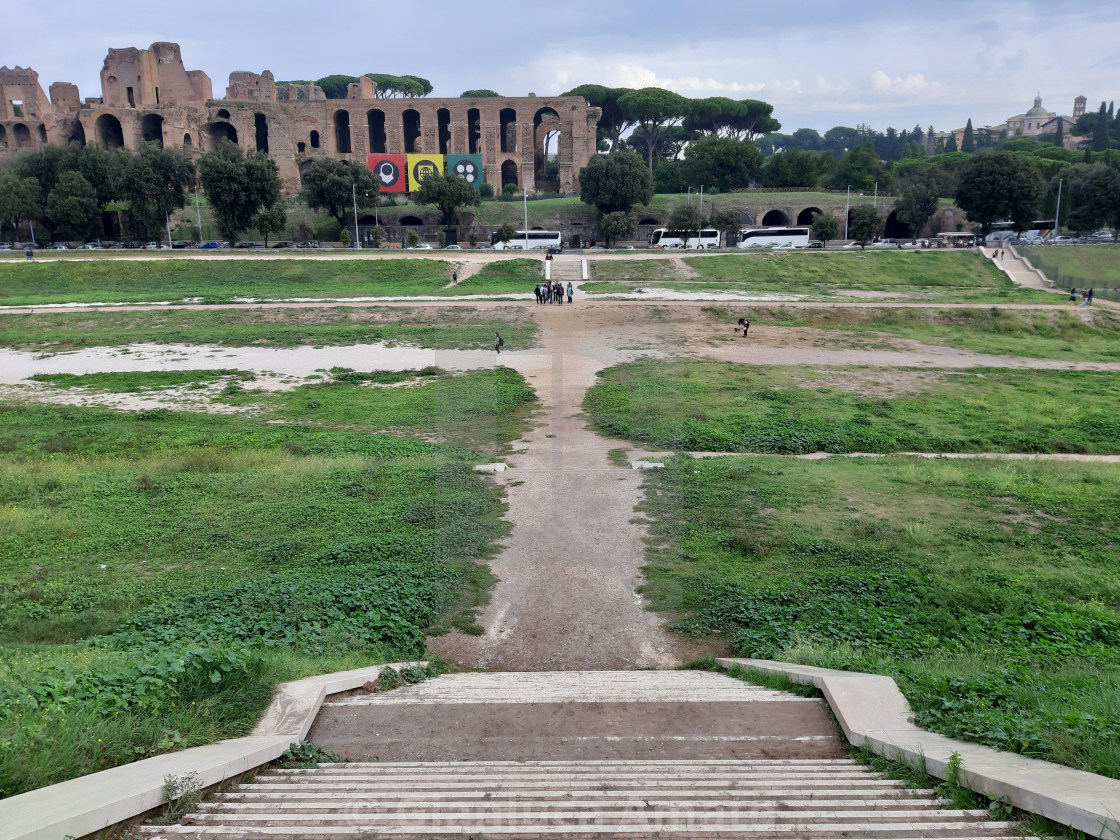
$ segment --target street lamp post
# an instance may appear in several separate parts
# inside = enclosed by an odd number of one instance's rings
[[[847,187],[847,193],[845,213],[845,220],[844,237],[845,241],[848,240],[848,226],[850,206],[850,184]]]
[[[198,224],[198,234],[201,241],[203,237],[200,209],[199,198],[198,196],[197,181],[194,187],[196,210],[196,217]],[[170,248],[171,242],[169,237],[168,244]]]
[[[358,226],[358,220],[356,204],[356,183],[352,181],[352,195],[355,229],[355,238],[352,247],[359,248],[360,244]]]
[[[1059,183],[1055,213],[1054,235],[1056,236],[1059,232],[1060,228],[1060,204],[1063,179],[1059,179]]]
[[[528,232],[529,228],[527,218],[527,188],[523,188],[523,201],[524,223],[524,228],[523,232],[524,236],[524,249],[527,253],[529,249],[529,243]]]

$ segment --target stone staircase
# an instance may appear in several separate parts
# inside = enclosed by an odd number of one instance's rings
[[[850,761],[821,701],[749,685],[714,672],[634,672],[453,674],[391,692],[340,697],[324,706],[308,738],[352,758],[378,759],[319,765],[308,769],[268,769],[234,791],[213,796],[175,827],[144,826],[147,837],[345,838],[390,835],[408,839],[460,834],[474,838],[718,838],[985,838],[1014,836],[1015,825],[987,820],[987,812],[949,809],[931,790],[914,790]]]

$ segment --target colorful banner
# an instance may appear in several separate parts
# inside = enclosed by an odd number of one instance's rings
[[[447,174],[463,178],[477,190],[483,183],[483,163],[481,154],[456,154],[447,156]]]
[[[384,193],[405,193],[407,182],[405,175],[405,155],[368,154],[367,159],[367,166],[381,182],[380,191]]]
[[[434,173],[443,174],[444,155],[408,154],[407,158],[408,174],[408,191],[413,192],[418,190],[422,181],[430,174]]]

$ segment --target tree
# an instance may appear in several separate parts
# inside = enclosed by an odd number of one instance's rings
[[[741,219],[738,212],[728,209],[712,211],[709,225],[723,234],[725,244],[728,248],[736,242],[741,225]]]
[[[654,168],[655,172],[662,163],[675,162],[688,144],[695,138],[695,134],[682,126],[674,125],[666,128],[660,135],[653,150]],[[645,159],[648,152],[645,137],[636,132],[621,143],[621,148],[630,148]]]
[[[697,233],[704,227],[700,207],[687,203],[677,205],[671,212],[666,227],[667,233],[680,239],[682,243],[682,247],[686,247],[690,233]]]
[[[252,224],[254,217],[263,209],[274,205],[280,200],[280,184],[277,165],[263,152],[246,153],[236,144],[225,141],[213,152],[203,155],[199,160],[200,178],[223,238],[234,244]]]
[[[413,194],[413,201],[419,205],[434,205],[441,215],[445,227],[449,229],[456,220],[458,210],[463,207],[476,206],[481,202],[478,192],[468,181],[453,174],[444,175],[437,172],[427,176],[421,183],[420,189]]]
[[[580,171],[581,201],[595,207],[602,214],[618,211],[628,212],[637,204],[648,204],[653,196],[653,176],[635,152],[624,151],[609,155],[597,155]]]
[[[129,202],[131,215],[144,224],[150,237],[165,227],[169,214],[186,205],[186,190],[193,177],[194,167],[187,153],[182,148],[164,148],[154,142],[146,142],[141,144],[138,150],[126,159],[120,179],[120,198]]]
[[[839,222],[834,216],[820,212],[815,212],[813,216],[811,227],[814,237],[826,245],[828,241],[836,238],[839,232]]]
[[[915,241],[924,226],[937,211],[939,203],[939,192],[936,181],[930,174],[924,177],[916,178],[904,187],[895,208],[898,219],[911,227]]]
[[[955,132],[950,132],[949,136],[944,148],[944,151],[948,153],[953,153],[959,151]]]
[[[972,122],[970,117],[966,123],[960,149],[960,151],[967,153],[973,153],[976,149]]]
[[[819,161],[824,160],[832,161],[831,156],[823,156],[794,147],[772,155],[766,163],[762,173],[762,184],[767,187],[813,187],[819,178]]]
[[[365,76],[377,84],[375,98],[386,98],[426,96],[434,89],[431,82],[421,77],[413,75],[407,75],[399,76],[390,74],[372,73],[366,73]]]
[[[352,245],[353,240],[348,228],[344,227],[340,230],[339,236],[339,240],[344,248],[348,248]],[[411,240],[411,235],[415,235],[415,231],[409,230],[410,238]],[[418,235],[417,237],[417,243],[419,240]]]
[[[1109,148],[1110,142],[1109,137],[1110,121],[1107,114],[1106,103],[1102,101],[1096,121],[1093,127],[1092,140],[1092,147],[1094,151],[1103,151]]]
[[[748,141],[722,137],[706,136],[693,141],[686,151],[683,173],[686,183],[716,187],[722,192],[748,187],[758,175],[762,167],[762,156],[754,144]]]
[[[843,190],[850,186],[853,190],[872,191],[877,182],[881,192],[888,192],[891,185],[892,177],[890,170],[877,156],[872,145],[867,143],[844,154],[838,162],[829,185],[834,189]]]
[[[56,234],[61,233],[68,239],[86,238],[92,230],[95,222],[100,218],[100,209],[97,203],[96,191],[79,172],[68,171],[61,174],[55,187],[51,192],[47,201],[47,218]]]
[[[270,234],[282,232],[287,224],[287,210],[282,202],[278,202],[272,206],[262,211],[255,216],[252,225],[263,237],[267,248]]]
[[[681,119],[688,111],[688,100],[676,93],[659,88],[648,87],[626,92],[618,100],[618,104],[627,119],[637,124],[635,130],[644,138],[647,145],[647,162],[649,170],[653,170],[653,153],[659,139],[669,126]]]
[[[322,89],[327,99],[344,99],[347,97],[349,84],[356,82],[358,77],[338,74],[323,77],[313,83]]]
[[[851,218],[849,224],[849,237],[860,244],[861,250],[865,248],[867,243],[875,239],[880,230],[880,221],[875,207],[862,206],[851,209]]]
[[[962,169],[956,194],[956,201],[972,220],[980,224],[984,233],[990,232],[992,223],[999,218],[1011,219],[1015,230],[1020,233],[1027,228],[1038,211],[1044,191],[1042,176],[1035,165],[1021,155],[1004,151],[986,151],[977,153]]]
[[[314,210],[323,210],[342,224],[356,202],[358,208],[374,207],[380,187],[380,180],[366,167],[350,161],[341,161],[325,158],[313,161],[304,177],[302,194],[309,207]]]
[[[126,166],[132,154],[127,148],[106,149],[96,143],[83,146],[72,144],[67,148],[63,166],[78,171],[94,187],[99,206],[104,209],[108,204],[121,198],[121,180]]]
[[[728,136],[738,139],[745,139],[753,141],[762,135],[780,131],[781,123],[772,117],[773,105],[757,100],[746,99],[739,101],[743,111],[733,116],[728,127]]]
[[[599,227],[607,242],[607,247],[611,247],[612,243],[617,239],[624,239],[632,236],[636,228],[636,220],[631,213],[623,211],[616,211],[604,215],[600,221]]]
[[[1063,118],[1059,116],[1058,118],[1054,141],[1054,145],[1060,147],[1064,147],[1064,122]]]
[[[585,84],[576,87],[561,95],[564,96],[582,96],[590,106],[600,108],[602,112],[597,129],[597,137],[599,141],[609,144],[609,152],[619,151],[621,134],[634,125],[634,121],[626,115],[619,103],[620,97],[629,92],[629,88],[610,88],[594,84]]]
[[[499,241],[506,245],[513,239],[516,234],[516,230],[508,223],[504,223],[494,230],[494,234],[498,241]]]
[[[1104,164],[1076,164],[1061,171],[1060,176],[1063,180],[1069,200],[1065,206],[1069,207],[1068,225],[1078,232],[1091,232],[1105,226],[1112,226],[1120,217],[1120,172]]]
[[[11,226],[14,235],[18,234],[18,228],[22,221],[34,218],[38,215],[40,206],[40,188],[38,180],[33,177],[22,178],[11,166],[0,170],[0,225]]]
[[[684,121],[684,127],[690,131],[711,137],[716,137],[731,130],[731,125],[736,119],[744,117],[747,109],[745,104],[726,97],[710,97],[690,101],[688,113]]]
[[[369,238],[368,240],[373,249],[379,249],[384,242],[385,238],[385,232],[383,228],[379,226],[376,226],[369,231]]]
[[[495,98],[500,97],[500,94],[495,91],[488,89],[470,89],[460,94],[460,98]]]

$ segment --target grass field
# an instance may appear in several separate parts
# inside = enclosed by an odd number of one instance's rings
[[[588,292],[611,293],[629,285],[666,288],[695,292],[735,292],[768,295],[782,294],[808,299],[858,299],[877,292],[893,300],[929,302],[1042,303],[1058,304],[1061,300],[1053,294],[1017,288],[979,254],[965,251],[881,251],[873,252],[802,252],[748,253],[686,257],[675,266],[671,260],[600,260],[592,262],[593,282],[582,286]],[[683,278],[680,263],[694,276]]]
[[[336,298],[433,294],[451,280],[451,264],[442,260],[401,258],[361,260],[207,260],[197,259],[20,263],[0,264],[0,305],[20,305],[77,302],[83,303],[167,301],[228,302],[237,298]]]
[[[895,676],[917,714],[916,722],[938,732],[1120,778],[1120,565],[1115,547],[1120,536],[1120,486],[1115,465],[929,460],[915,458],[796,460],[765,455],[701,460],[673,458],[649,479],[644,506],[654,540],[649,550],[644,593],[658,608],[676,616],[676,630],[725,636],[736,654]]]
[[[810,327],[826,330],[841,343],[865,341],[876,333],[884,333],[932,345],[943,345],[986,354],[1083,361],[1120,362],[1120,313],[1103,307],[1073,310],[1060,307],[1044,310],[1022,310],[994,307],[981,309],[896,308],[845,308],[809,309],[759,306],[739,307],[713,306],[708,309],[714,320],[723,325],[734,323],[737,317],[747,317],[752,324],[782,327]]]
[[[1120,417],[1115,408],[1120,395],[1120,372],[977,369],[965,371],[939,371],[906,369],[753,367],[729,363],[699,362],[660,363],[643,360],[606,369],[588,392],[584,405],[597,431],[650,447],[683,451],[755,452],[781,454],[817,452],[1057,452],[1120,453]]]
[[[423,654],[425,633],[452,625],[473,631],[473,610],[484,598],[491,578],[481,563],[506,531],[500,494],[471,471],[482,456],[465,448],[338,428],[339,421],[353,420],[461,440],[498,439],[523,430],[529,391],[515,373],[501,369],[459,381],[435,371],[419,387],[371,388],[368,383],[403,378],[337,371],[338,383],[301,389],[274,407],[297,422],[277,425],[255,418],[150,411],[132,414],[85,408],[0,405],[0,684],[0,797],[166,751],[248,733],[279,680]],[[83,383],[120,391],[171,384],[149,374],[125,374]]]
[[[513,347],[535,347],[538,335],[535,324],[503,317],[501,312],[478,313],[461,306],[451,313],[417,309],[337,306],[308,308],[247,308],[212,310],[163,309],[146,311],[0,313],[0,346],[63,351],[96,346],[116,346],[140,343],[283,347],[363,344],[381,341],[437,349],[482,349],[493,346],[493,332],[500,331]]]
[[[543,263],[542,259],[522,258],[489,262],[477,273],[463,280],[457,285],[441,291],[441,294],[464,295],[484,294],[529,293],[535,284],[543,280]]]
[[[1100,244],[1040,247],[1022,247],[1018,250],[1054,282],[1056,288],[1067,290],[1072,287],[1082,291],[1090,287],[1094,288],[1095,296],[1113,300],[1120,300],[1120,246]]]

